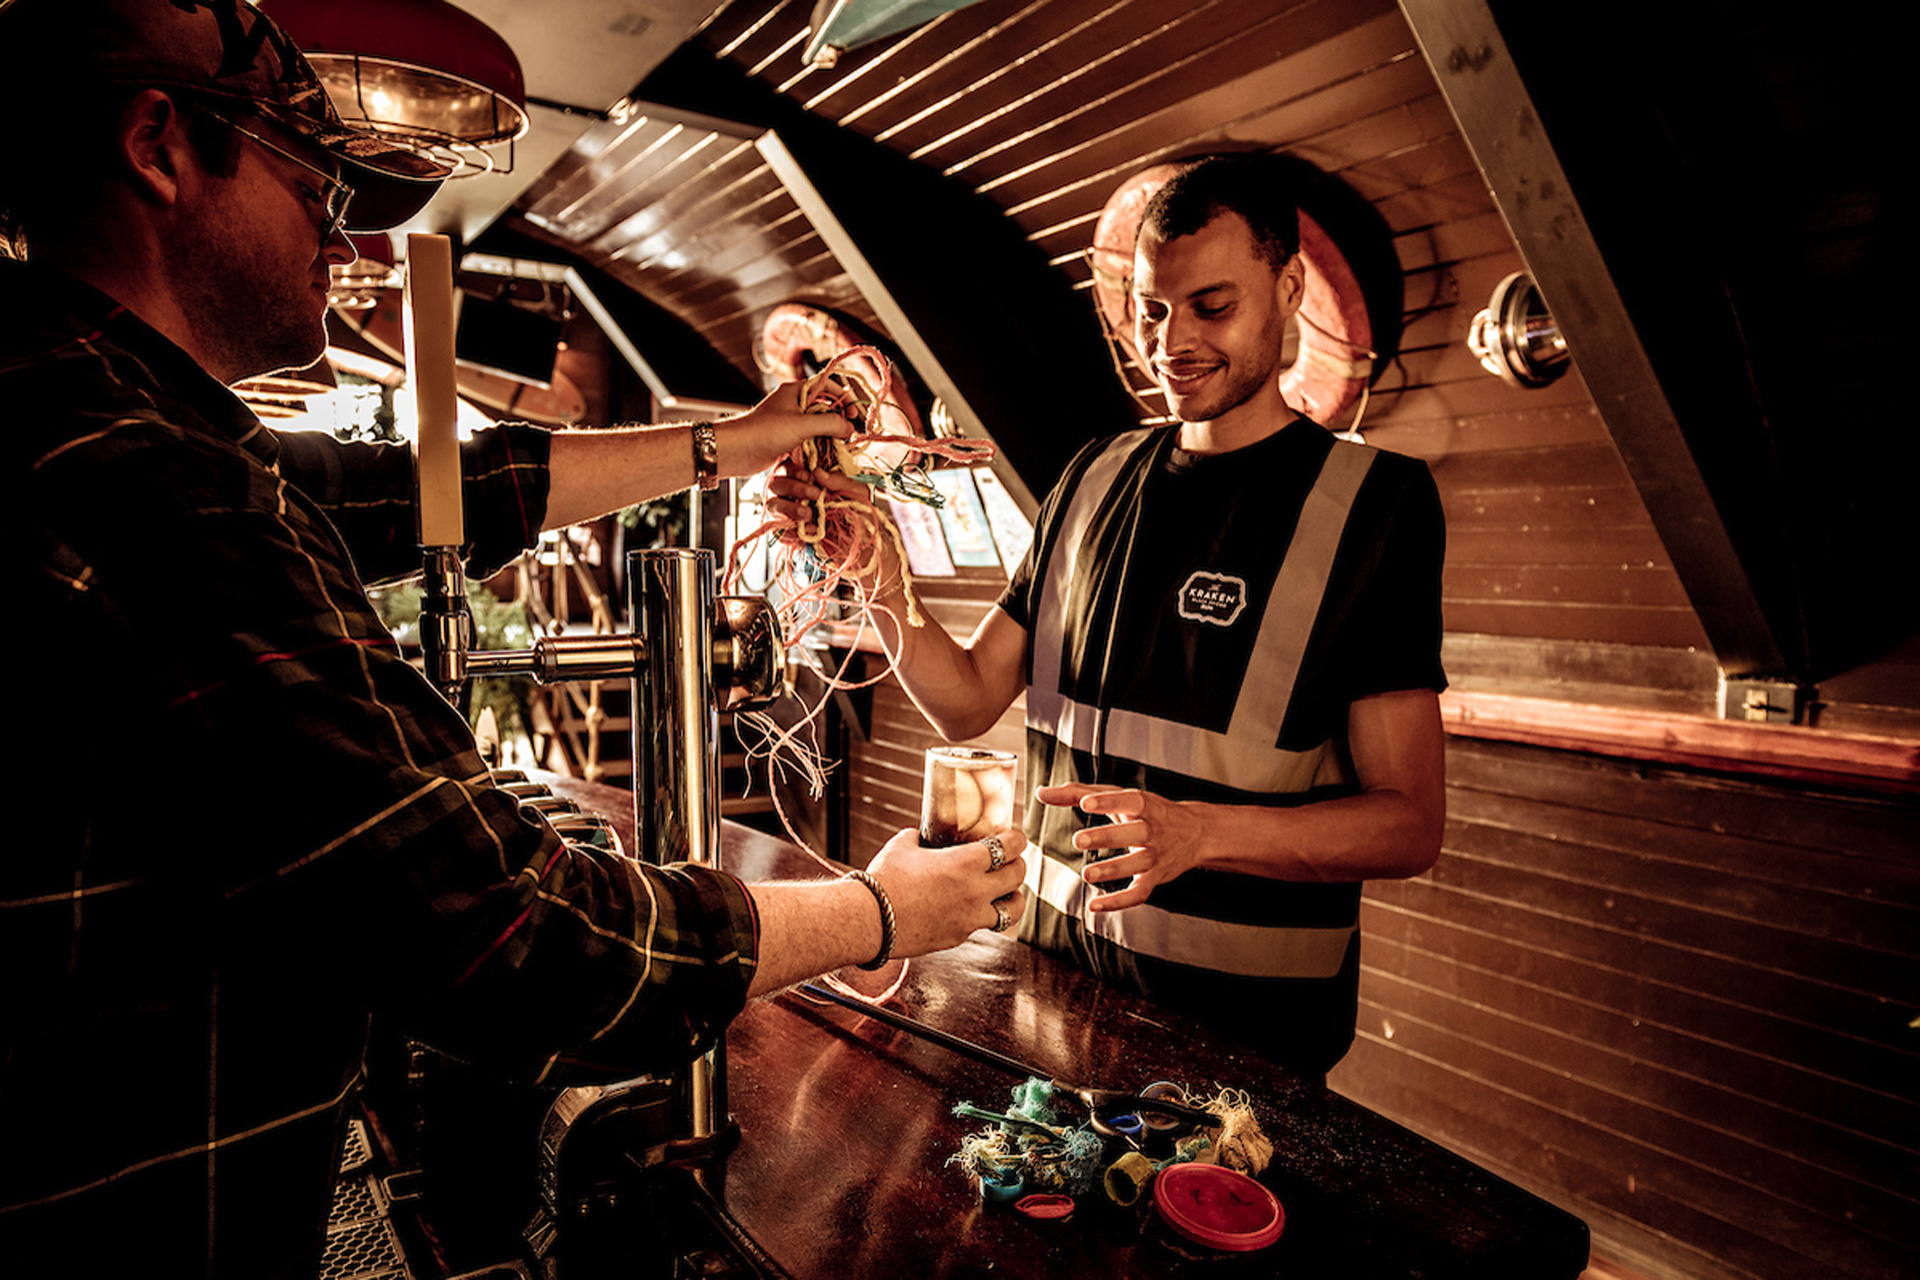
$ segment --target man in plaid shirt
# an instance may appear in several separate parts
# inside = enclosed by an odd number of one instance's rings
[[[353,259],[344,232],[398,225],[432,194],[436,166],[342,125],[308,66],[272,23],[236,0],[17,0],[0,8],[0,97],[16,125],[0,143],[0,224],[18,261],[0,261],[0,389],[20,606],[36,641],[15,665],[14,725],[33,750],[33,775],[0,876],[0,1267],[47,1259],[22,1275],[313,1275],[343,1128],[373,1020],[512,1078],[556,1086],[671,1069],[711,1043],[747,998],[886,951],[919,955],[1021,914],[1022,836],[1003,832],[1004,866],[979,845],[929,852],[903,831],[871,863],[872,879],[751,886],[705,867],[655,867],[571,845],[493,786],[462,720],[398,654],[362,583],[413,571],[418,561],[410,451],[269,431],[226,388],[246,376],[309,364],[322,352],[329,265]],[[501,563],[536,535],[693,482],[696,451],[686,428],[556,433],[506,426],[477,436],[463,461],[473,563]],[[720,475],[753,475],[822,427],[788,386],[715,432]]]

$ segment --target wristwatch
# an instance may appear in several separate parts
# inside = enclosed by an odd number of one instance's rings
[[[697,423],[692,426],[693,459],[696,480],[701,491],[712,491],[718,488],[720,481],[718,466],[717,444],[713,425],[709,423]]]

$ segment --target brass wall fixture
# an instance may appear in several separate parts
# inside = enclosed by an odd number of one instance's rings
[[[1468,345],[1483,367],[1511,385],[1530,388],[1544,387],[1563,375],[1572,360],[1563,335],[1529,272],[1521,271],[1510,274],[1495,288],[1487,307],[1476,314],[1469,330]]]

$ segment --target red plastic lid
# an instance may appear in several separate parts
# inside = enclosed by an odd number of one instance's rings
[[[1160,1170],[1154,1182],[1155,1203],[1162,1218],[1177,1232],[1195,1242],[1220,1250],[1249,1251],[1267,1247],[1280,1237],[1286,1219],[1283,1208],[1272,1192],[1249,1176],[1216,1164],[1178,1163]]]
[[[1064,1220],[1072,1216],[1075,1205],[1071,1198],[1064,1195],[1035,1193],[1024,1197],[1015,1203],[1016,1210],[1030,1217],[1045,1220]]]

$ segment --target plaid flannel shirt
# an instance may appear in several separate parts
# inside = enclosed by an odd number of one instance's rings
[[[0,880],[0,1149],[0,1260],[64,1255],[61,1274],[268,1275],[313,1273],[346,1109],[359,1086],[370,1019],[516,1079],[557,1085],[671,1069],[711,1042],[742,1005],[757,953],[752,901],[733,877],[692,867],[659,868],[569,845],[493,786],[465,723],[402,658],[365,595],[363,580],[412,571],[417,559],[411,451],[269,430],[173,345],[96,290],[24,264],[0,261],[0,399],[10,480],[9,547],[24,548],[10,722],[30,753]],[[480,433],[466,454],[466,509],[479,561],[504,561],[530,541],[545,510],[547,436],[527,426]]]

